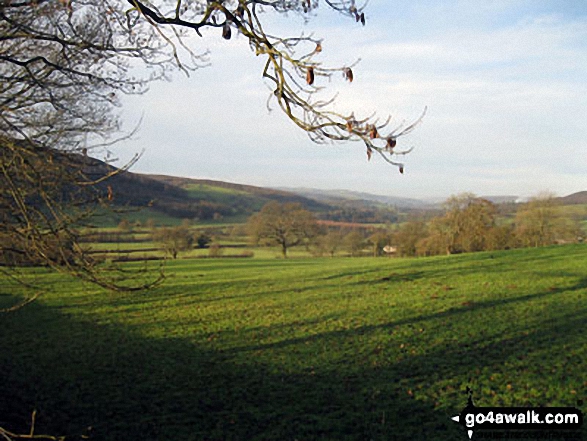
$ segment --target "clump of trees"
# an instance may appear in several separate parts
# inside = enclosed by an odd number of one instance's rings
[[[294,203],[280,204],[276,202],[270,202],[263,207],[260,212],[250,217],[246,227],[247,232],[253,243],[280,247],[283,257],[287,257],[287,253],[290,248],[297,246],[303,246],[317,256],[328,256],[333,257],[339,252],[344,251],[347,255],[354,256],[366,255],[366,249],[370,249],[370,254],[376,256],[384,255],[384,248],[392,243],[392,238],[389,232],[383,229],[377,230],[368,234],[360,228],[345,229],[320,225],[312,213],[305,209],[300,204]]]
[[[366,245],[365,236],[358,231],[354,230],[344,236],[343,242],[345,248],[350,255],[354,257],[359,256]]]
[[[401,225],[394,235],[393,241],[397,246],[398,254],[402,256],[419,256],[448,254],[505,249],[520,247],[536,247],[580,240],[582,235],[579,223],[566,215],[562,207],[558,205],[555,198],[548,194],[538,196],[519,206],[513,219],[499,218],[497,206],[489,201],[479,198],[472,194],[468,193],[452,197],[445,202],[443,214],[432,218],[426,222],[422,220],[412,220]]]
[[[340,230],[328,230],[325,234],[321,234],[317,236],[313,244],[312,250],[314,255],[319,256],[327,255],[333,258],[339,250],[340,251],[343,247],[343,240],[344,236]]]
[[[515,217],[515,232],[517,241],[520,246],[529,247],[535,247],[548,245],[563,242],[571,242],[576,240],[583,235],[579,222],[571,217],[564,215],[560,207],[553,196],[548,194],[544,194],[531,199],[518,210]]]

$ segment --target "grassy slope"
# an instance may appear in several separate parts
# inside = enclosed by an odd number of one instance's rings
[[[247,212],[258,211],[270,200],[252,192],[248,192],[233,188],[228,188],[204,184],[187,184],[182,188],[185,188],[191,198],[204,201],[226,205],[231,207],[240,213]]]
[[[243,260],[183,261],[169,263],[167,284],[147,293],[128,295],[106,293],[56,275],[44,276],[47,282],[58,281],[60,290],[13,314],[0,315],[0,424],[25,430],[25,416],[37,408],[39,430],[76,434],[93,425],[93,439],[222,440],[384,440],[391,439],[464,440],[467,434],[448,418],[458,413],[466,404],[465,386],[472,386],[477,405],[542,405],[573,406],[586,395],[587,349],[587,247],[572,246],[411,260],[364,259]],[[17,289],[6,282],[0,286],[0,306],[14,300]]]
[[[104,227],[117,225],[122,218],[144,222],[151,218],[159,225],[178,225],[183,218],[205,217],[204,224],[219,224],[210,217],[203,215],[200,209],[202,204],[213,204],[214,209],[225,216],[220,223],[245,222],[252,212],[258,211],[267,202],[274,200],[281,202],[297,202],[314,211],[322,211],[328,209],[328,205],[291,193],[264,188],[217,181],[203,180],[155,175],[146,175],[126,172],[116,176],[99,186],[105,194],[107,185],[111,187],[114,193],[114,211],[110,212],[98,209],[98,214],[91,222],[96,225]],[[105,165],[96,160],[97,167],[106,167]]]
[[[188,191],[189,197],[199,200],[204,200],[208,202],[226,204],[237,209],[258,210],[266,203],[273,200],[283,203],[290,202],[295,202],[300,203],[309,210],[316,211],[320,211],[328,209],[329,205],[289,192],[248,185],[237,184],[219,181],[185,178],[157,175],[143,175],[160,183],[165,183]]]

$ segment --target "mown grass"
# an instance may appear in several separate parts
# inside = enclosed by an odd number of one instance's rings
[[[26,420],[34,408],[39,411],[36,430],[59,434],[82,434],[91,425],[91,439],[108,440],[465,440],[468,435],[449,418],[460,412],[466,403],[465,387],[472,387],[477,406],[575,406],[587,412],[580,400],[587,398],[587,246],[568,246],[421,259],[319,259],[188,260],[169,262],[167,284],[139,295],[109,293],[57,275],[34,270],[40,282],[56,288],[36,302],[16,312],[0,316],[0,426],[27,431]],[[5,279],[0,287],[0,307],[7,306],[24,295]]]

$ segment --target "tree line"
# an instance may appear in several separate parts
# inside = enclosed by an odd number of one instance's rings
[[[284,259],[292,248],[298,247],[315,256],[334,256],[342,254],[350,256],[427,256],[497,250],[525,247],[534,247],[582,241],[584,234],[580,221],[587,213],[574,210],[574,214],[565,207],[558,204],[555,198],[549,195],[538,196],[523,204],[504,204],[498,205],[469,193],[448,198],[440,213],[428,213],[401,223],[391,224],[378,228],[360,224],[341,226],[321,221],[311,212],[298,203],[269,202],[257,213],[251,216],[246,224],[233,227],[211,230],[192,230],[190,220],[185,219],[177,226],[157,227],[151,218],[143,224],[137,221],[133,224],[124,217],[119,223],[117,231],[105,231],[85,233],[79,241],[86,242],[154,242],[171,258],[176,259],[180,254],[197,248],[208,249],[210,257],[222,257],[224,249],[220,243],[221,237],[231,236],[233,240],[244,240],[245,236],[252,245],[277,247]],[[134,227],[150,233],[139,238],[133,235]],[[20,264],[40,264],[32,261]]]
[[[259,213],[250,217],[247,224],[247,232],[254,244],[278,246],[285,258],[291,247],[302,246],[316,255],[334,255],[338,252],[345,251],[352,256],[369,254],[375,256],[395,254],[401,256],[426,256],[507,249],[525,247],[534,247],[583,241],[584,232],[577,216],[569,216],[552,195],[541,195],[517,206],[515,212],[504,215],[498,205],[469,193],[450,197],[445,203],[441,213],[427,218],[413,219],[390,228],[372,229],[367,232],[363,229],[344,229],[320,226],[314,215],[298,204],[280,204],[276,202],[267,203]]]
[[[401,225],[394,236],[397,247],[398,254],[402,256],[425,256],[529,247],[535,247],[582,241],[584,235],[578,218],[570,217],[552,195],[546,194],[537,196],[522,204],[517,205],[515,211],[506,216],[502,215],[498,205],[469,193],[448,198],[444,205],[442,214],[427,220],[414,219]]]

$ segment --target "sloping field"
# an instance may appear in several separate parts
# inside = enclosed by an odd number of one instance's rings
[[[422,259],[195,260],[170,262],[165,286],[139,294],[112,294],[57,275],[36,275],[46,285],[58,282],[54,291],[15,313],[0,314],[0,426],[26,433],[32,409],[38,410],[36,432],[72,436],[89,432],[92,440],[466,440],[465,430],[449,419],[466,405],[468,385],[478,406],[574,406],[587,412],[587,246],[570,246]],[[0,285],[0,309],[22,297],[17,288],[4,279]]]

